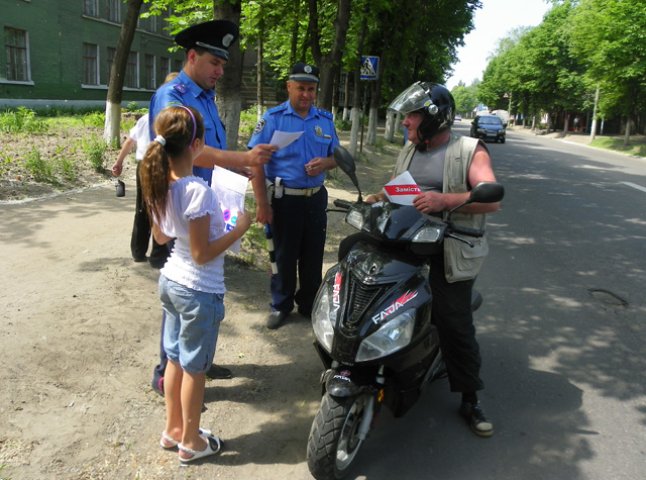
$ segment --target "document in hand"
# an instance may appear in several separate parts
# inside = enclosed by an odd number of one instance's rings
[[[413,178],[407,170],[393,179],[384,186],[384,190],[387,197],[390,202],[405,205],[412,205],[414,198],[418,195],[422,193],[421,190]]]
[[[281,149],[286,147],[301,137],[304,132],[303,131],[297,132],[289,132],[276,130],[273,134],[271,139],[269,143],[276,146]]]
[[[225,233],[231,230],[235,227],[239,213],[244,211],[244,203],[248,182],[248,178],[221,167],[215,166],[212,178],[212,189],[215,191],[222,211],[225,224]],[[231,252],[238,253],[240,249],[240,240],[238,240],[228,248]]]

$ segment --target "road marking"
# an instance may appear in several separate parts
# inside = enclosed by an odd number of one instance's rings
[[[646,192],[646,187],[643,187],[639,185],[629,182],[620,182],[623,184],[641,191]]]

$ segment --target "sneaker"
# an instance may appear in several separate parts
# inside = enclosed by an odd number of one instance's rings
[[[225,367],[218,365],[212,364],[208,371],[206,372],[206,376],[211,379],[232,379],[232,374],[231,370]]]
[[[468,402],[462,402],[459,412],[460,414],[467,422],[472,431],[477,435],[483,437],[489,437],[493,435],[493,425],[485,416],[481,406],[480,402],[475,404]]]
[[[288,312],[272,311],[267,318],[266,323],[267,328],[272,329],[276,329],[282,325],[286,319],[289,314]]]

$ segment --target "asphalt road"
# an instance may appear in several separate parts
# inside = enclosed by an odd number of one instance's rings
[[[399,420],[385,413],[360,454],[351,478],[365,479],[518,480],[640,480],[646,476],[646,296],[643,289],[646,284],[646,161],[557,140],[509,131],[507,144],[488,144],[498,177],[507,189],[502,211],[490,217],[491,254],[476,284],[486,299],[476,318],[484,365],[482,374],[487,387],[480,397],[497,430],[491,439],[480,439],[467,432],[456,412],[460,397],[449,392],[445,380],[431,385],[411,411]],[[457,133],[468,134],[467,121],[457,125]]]

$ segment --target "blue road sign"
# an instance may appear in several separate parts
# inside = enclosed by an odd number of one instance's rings
[[[360,80],[377,80],[378,76],[379,66],[379,56],[372,56],[362,55],[361,59]]]

